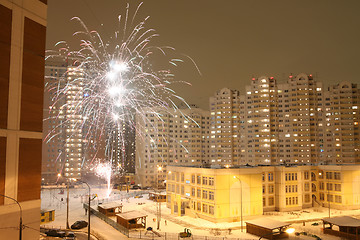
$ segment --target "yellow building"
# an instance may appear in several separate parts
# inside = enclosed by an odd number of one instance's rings
[[[184,167],[168,166],[167,189],[167,206],[171,209],[171,213],[176,214],[180,216],[185,215],[202,218],[214,222],[239,221],[241,216],[241,202],[242,204],[243,216],[261,215],[263,213],[262,208],[262,175],[261,168],[252,167],[234,168],[220,168],[216,169],[212,168],[188,167]]]
[[[51,210],[41,210],[40,215],[40,223],[42,224],[51,222],[55,220],[55,210],[53,209]]]
[[[296,165],[294,166],[287,166],[225,167],[209,168],[178,166],[168,166],[167,183],[167,205],[171,210],[171,214],[184,215],[198,217],[214,222],[224,222],[239,221],[241,217],[241,208],[243,218],[256,215],[260,215],[268,211],[294,211],[312,207],[329,207],[333,209],[360,209],[360,166],[356,165]]]

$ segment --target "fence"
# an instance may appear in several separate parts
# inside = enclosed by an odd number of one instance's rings
[[[162,240],[178,240],[183,238],[180,238],[178,233],[174,233],[150,231],[141,230],[139,231],[130,231],[128,237],[130,238],[141,239]],[[195,240],[252,240],[255,238],[232,238],[226,237],[206,236],[192,235],[192,236],[188,238],[184,238],[184,239]]]
[[[91,214],[92,214],[96,216],[101,219],[126,236],[129,237],[129,229],[126,228],[122,226],[115,221],[111,219],[105,215],[96,210],[92,208],[90,208]],[[84,203],[83,206],[83,207],[87,209],[88,208],[88,204]]]
[[[130,230],[122,226],[115,221],[91,207],[90,210],[92,214],[98,217],[110,225],[123,234],[129,238],[141,239],[162,240],[177,240],[181,239],[178,233],[159,232],[155,231],[137,230]],[[255,238],[230,238],[226,236],[204,236],[192,235],[191,237],[185,239],[196,240],[252,240]],[[211,233],[215,235],[219,235],[221,234],[218,229],[212,229]],[[83,207],[87,209],[89,204],[85,203],[84,202]],[[140,193],[134,194],[139,195]]]

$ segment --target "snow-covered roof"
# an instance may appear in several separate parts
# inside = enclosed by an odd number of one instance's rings
[[[339,226],[359,227],[360,227],[360,219],[358,219],[348,216],[337,216],[339,217],[323,218],[323,221],[329,223]]]
[[[121,213],[115,215],[118,216],[123,219],[128,220],[135,219],[143,217],[144,217],[148,216],[140,212],[136,211],[127,211],[129,212],[125,212]]]
[[[287,226],[291,225],[288,223],[283,222],[268,218],[260,218],[252,220],[246,221],[247,225],[248,223],[254,225],[268,229],[272,229],[271,230]]]
[[[99,205],[97,206],[103,209],[107,209],[116,208],[122,206],[122,203],[120,202],[109,202],[111,203],[107,203]]]

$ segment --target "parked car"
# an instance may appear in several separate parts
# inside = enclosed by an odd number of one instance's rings
[[[137,195],[133,198],[143,198],[143,195]]]
[[[47,236],[52,237],[64,237],[66,236],[66,232],[65,232],[61,230],[56,229],[52,229],[47,232],[46,233]]]
[[[141,187],[137,185],[134,185],[130,188],[133,189],[141,189]]]
[[[67,232],[66,237],[62,239],[69,240],[75,240],[76,238],[76,236],[74,232]]]
[[[88,226],[88,223],[86,221],[80,220],[81,221],[76,221],[75,223],[71,225],[71,229],[80,229],[84,228]]]

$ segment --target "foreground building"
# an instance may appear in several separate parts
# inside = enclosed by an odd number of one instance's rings
[[[356,165],[304,165],[278,166],[247,166],[227,168],[213,168],[178,166],[167,166],[167,205],[171,210],[171,214],[184,215],[198,217],[214,222],[224,222],[239,221],[243,217],[260,215],[268,211],[294,211],[312,207],[330,207],[330,209],[360,209],[360,192],[358,188],[360,181],[360,166]]]
[[[0,0],[0,110],[0,235],[2,239],[19,239],[19,224],[20,212],[19,207],[14,201],[18,201],[21,206],[23,222],[27,227],[22,229],[22,239],[38,239],[40,228],[40,208],[41,158],[43,110],[44,74],[47,0],[36,0],[18,1]],[[5,199],[2,195],[8,196]]]

